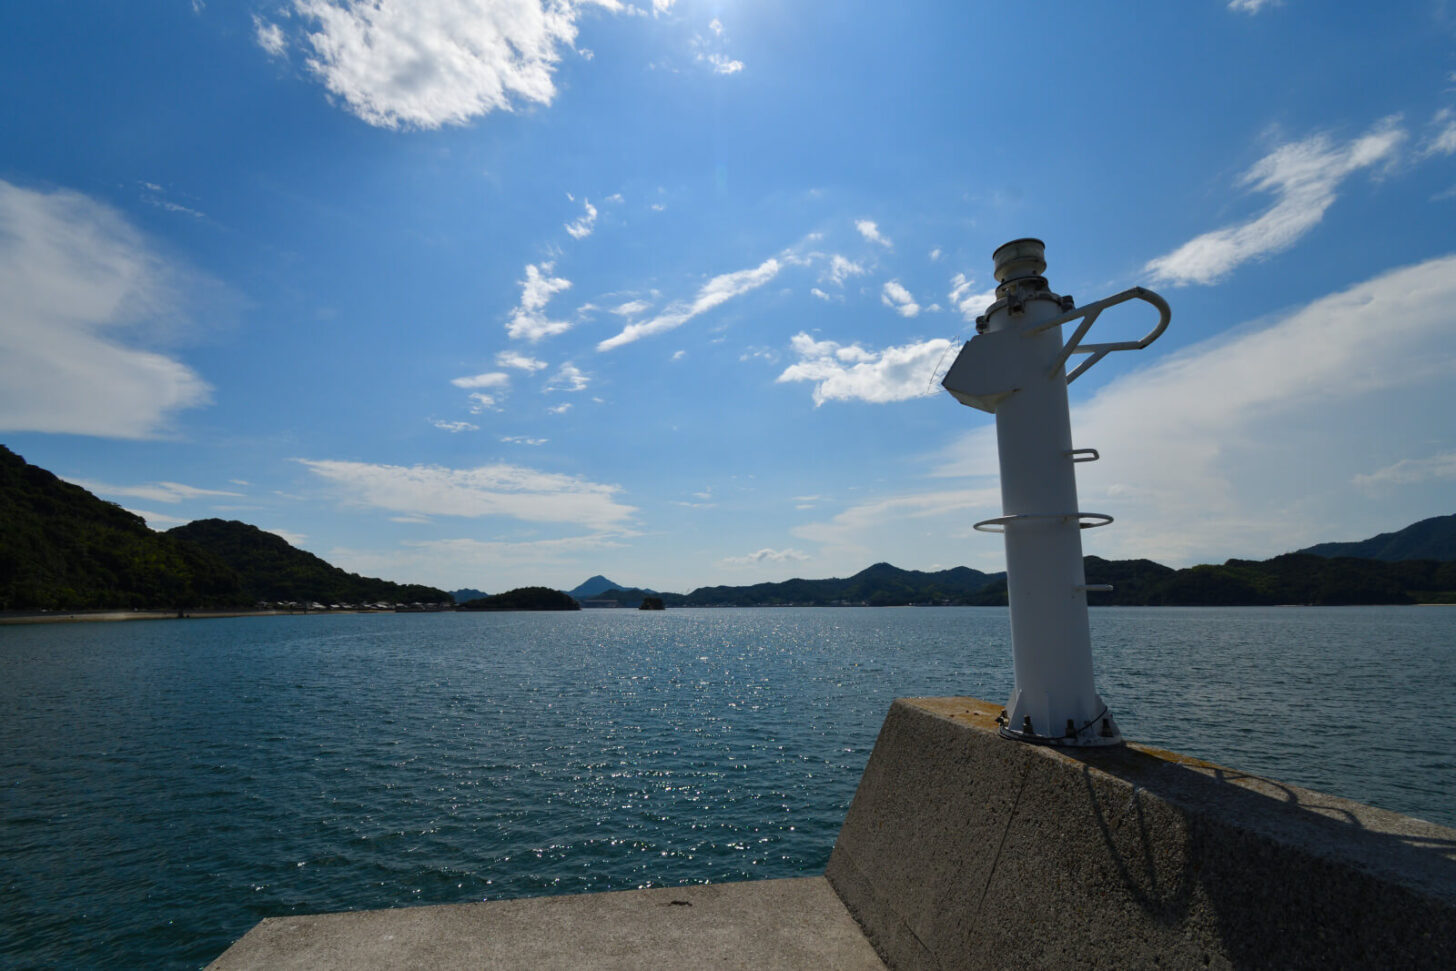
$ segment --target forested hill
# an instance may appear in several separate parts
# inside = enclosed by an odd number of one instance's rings
[[[0,446],[0,609],[59,609],[228,606],[248,601],[237,574],[216,555],[149,529],[142,519],[67,482]]]
[[[294,547],[278,536],[242,522],[217,519],[204,519],[168,530],[166,535],[186,542],[217,556],[238,573],[243,588],[257,601],[317,601],[325,603],[393,602],[452,603],[453,599],[448,592],[427,586],[400,584],[350,573],[331,565],[315,555]]]
[[[879,605],[901,605],[915,603],[974,603],[977,592],[994,581],[995,577],[966,567],[930,572],[901,569],[887,563],[877,563],[850,577],[813,580],[798,579],[740,587],[719,586],[698,588],[688,595],[662,594],[666,605],[703,606],[798,604],[826,605],[839,603]]]
[[[161,534],[148,528],[141,518],[35,466],[0,444],[0,610],[166,609],[250,606],[260,600],[340,602],[449,602],[449,595],[435,588],[396,584],[346,573],[272,535],[242,523],[207,520]]]
[[[1113,591],[1088,593],[1090,605],[1241,606],[1296,604],[1335,605],[1437,603],[1456,603],[1456,562],[1417,560],[1397,562],[1350,558],[1329,558],[1303,554],[1288,554],[1263,561],[1235,560],[1177,570],[1146,559],[1112,561],[1089,555],[1083,559],[1088,584],[1112,584]],[[662,594],[667,606],[740,606],[866,604],[880,606],[939,604],[996,606],[1008,603],[1005,573],[986,574],[963,567],[934,573],[904,570],[881,563],[847,579],[795,580],[746,586],[700,588],[687,595]],[[610,591],[604,597],[620,594],[625,602],[628,592]]]
[[[1386,533],[1358,542],[1328,542],[1309,547],[1297,552],[1325,557],[1353,557],[1389,561],[1430,560],[1447,561],[1456,560],[1456,514],[1422,520],[1393,533]]]

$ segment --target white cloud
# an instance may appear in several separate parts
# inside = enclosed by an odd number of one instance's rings
[[[724,29],[720,20],[715,17],[709,24],[709,28],[717,35],[721,36]]]
[[[119,213],[87,197],[70,191],[37,192],[0,180],[0,341],[0,430],[74,434],[133,439],[157,437],[177,412],[209,402],[211,388],[190,367],[164,354],[127,345],[125,332],[161,328],[180,322],[185,290],[203,281],[188,281],[179,268],[168,264]]]
[[[995,289],[983,292],[973,292],[974,280],[961,273],[956,273],[951,279],[951,287],[948,297],[953,307],[968,321],[972,321],[996,300]]]
[[[566,231],[575,239],[580,240],[592,234],[599,211],[588,201],[584,199],[584,214],[576,220],[565,226]]]
[[[1369,474],[1356,474],[1351,481],[1357,488],[1369,493],[1379,493],[1398,485],[1410,485],[1433,481],[1456,480],[1456,450],[1420,459],[1404,459]]]
[[[1357,171],[1391,160],[1406,134],[1392,119],[1387,119],[1366,134],[1343,145],[1334,145],[1328,136],[1320,135],[1282,146],[1259,161],[1240,178],[1239,184],[1254,191],[1272,193],[1276,200],[1270,208],[1246,222],[1200,235],[1168,254],[1150,261],[1145,267],[1159,282],[1213,284],[1244,262],[1287,249],[1319,223],[1336,198],[1336,190],[1340,183]]]
[[[255,14],[252,18],[255,30],[255,38],[258,44],[271,56],[277,57],[282,55],[285,49],[286,42],[282,29],[276,24],[270,23],[263,20]]]
[[[713,69],[714,73],[722,75],[730,75],[743,71],[744,65],[742,61],[730,58],[723,54],[714,52],[706,54],[698,54],[698,60],[707,62]]]
[[[931,250],[928,255],[929,259],[933,262],[938,262],[941,258],[942,254],[942,250],[938,247]]]
[[[891,280],[884,284],[882,290],[882,301],[884,305],[893,308],[902,316],[909,318],[917,316],[922,309],[907,289],[897,280]]]
[[[526,279],[521,281],[522,293],[520,303],[513,311],[506,329],[509,336],[516,339],[525,339],[533,342],[565,332],[574,325],[569,321],[551,321],[544,315],[544,309],[554,295],[571,287],[571,280],[550,276],[555,263],[546,262],[541,264],[528,264],[526,268]]]
[[[647,301],[638,299],[623,303],[611,309],[610,312],[616,315],[628,317],[635,316],[651,308],[652,304]]]
[[[855,226],[862,237],[869,241],[888,247],[892,247],[892,242],[881,234],[875,221],[864,219],[856,221]]]
[[[1116,525],[1086,534],[1098,555],[1150,557],[1172,565],[1242,556],[1270,556],[1339,535],[1371,534],[1392,528],[1390,503],[1360,495],[1360,489],[1404,481],[1425,495],[1403,494],[1404,521],[1450,511],[1445,458],[1403,463],[1398,458],[1456,446],[1456,416],[1450,408],[1450,389],[1456,373],[1456,349],[1450,341],[1450,308],[1456,304],[1456,256],[1446,256],[1385,274],[1314,302],[1261,329],[1244,329],[1154,361],[1143,369],[1117,377],[1072,411],[1075,444],[1100,449],[1102,461],[1077,466],[1082,509],[1117,515]],[[984,422],[948,451],[941,474],[994,476],[997,466],[994,427]],[[1370,465],[1394,462],[1371,474]]]
[[[816,287],[812,287],[810,290],[811,295],[827,302],[839,302],[843,301],[843,297],[840,293],[832,295]]]
[[[538,446],[546,444],[549,440],[545,438],[537,438],[522,436],[504,436],[500,438],[501,443],[514,444],[519,444],[533,446]]]
[[[125,511],[142,518],[150,529],[160,531],[186,524],[192,520],[187,518],[174,516],[157,512],[125,507]]]
[[[312,472],[335,486],[346,503],[407,514],[474,518],[500,516],[533,522],[573,523],[603,530],[619,528],[637,511],[616,501],[620,487],[595,483],[580,478],[501,463],[469,469],[452,469],[439,466],[398,466],[327,460],[298,460]]]
[[[511,368],[525,371],[529,373],[534,373],[548,367],[547,363],[538,359],[513,351],[508,350],[499,352],[496,356],[496,362],[498,366]]]
[[[544,391],[562,390],[570,392],[577,392],[585,390],[589,384],[588,376],[570,362],[562,365],[554,375],[545,383]]]
[[[863,275],[866,271],[863,266],[839,254],[833,254],[830,259],[829,266],[825,274],[821,279],[826,279],[837,285],[842,285],[848,277]]]
[[[459,125],[495,110],[512,110],[516,102],[550,104],[555,94],[553,73],[563,50],[573,50],[581,4],[560,0],[295,0],[294,12],[312,28],[306,35],[309,68],[347,109],[371,125],[393,128],[437,128],[443,125]],[[600,0],[595,5],[610,10],[623,9],[615,0]]]
[[[622,548],[624,532],[617,532],[511,542],[464,538],[406,541],[398,547],[384,550],[334,548],[328,552],[328,561],[362,575],[390,577],[408,581],[429,583],[452,590],[464,582],[489,590],[501,590],[531,582],[549,582],[542,574],[583,576],[591,567],[587,557],[599,557],[602,552]]]
[[[902,401],[935,393],[933,381],[939,363],[951,346],[951,341],[937,338],[921,343],[888,348],[878,352],[871,352],[855,344],[843,346],[831,341],[816,342],[802,331],[791,339],[791,347],[801,360],[778,375],[777,382],[810,381],[815,383],[813,398],[816,407],[830,400],[858,400],[875,403]]]
[[[1281,0],[1229,0],[1228,9],[1251,14],[1256,14],[1266,8],[1278,5]]]
[[[468,389],[473,388],[504,388],[509,386],[510,376],[503,372],[491,372],[452,379],[451,384],[457,387]]]
[[[168,481],[132,486],[122,486],[81,478],[66,478],[67,481],[97,495],[110,496],[122,496],[172,504],[207,497],[243,497],[243,493],[232,491],[206,489]]]
[[[781,269],[780,261],[770,257],[757,267],[719,275],[713,278],[704,285],[692,301],[677,301],[667,307],[662,313],[648,321],[627,326],[617,335],[597,344],[597,351],[607,351],[645,337],[671,330],[737,296],[762,286],[774,278]]]
[[[478,431],[480,427],[469,422],[461,421],[431,420],[431,422],[436,428],[453,433],[457,433],[465,431]]]
[[[1456,154],[1456,112],[1449,108],[1443,108],[1433,116],[1430,126],[1434,131],[1427,138],[1421,150],[1422,159],[1438,155],[1448,155]]]
[[[993,486],[889,496],[868,500],[845,509],[827,521],[805,524],[791,529],[793,536],[823,545],[819,560],[838,558],[843,562],[863,564],[865,557],[890,558],[892,562],[903,563],[918,556],[925,545],[914,526],[921,526],[919,533],[932,535],[942,542],[948,539],[960,540],[970,531],[969,524],[979,516],[994,515],[1000,501],[999,488]],[[958,543],[951,554],[962,563],[977,551]],[[988,558],[993,558],[1000,550],[992,549]]]
[[[777,550],[770,548],[765,548],[742,556],[724,557],[721,562],[732,565],[744,565],[768,563],[783,563],[793,561],[805,561],[810,559],[809,555],[799,550],[788,548]]]
[[[499,396],[476,391],[468,396],[470,403],[470,413],[478,415],[490,410],[497,410],[496,406],[499,400]]]
[[[294,547],[299,547],[307,538],[306,534],[299,533],[282,529],[273,528],[273,529],[264,528],[263,531],[278,536]]]
[[[547,409],[548,413],[560,415],[566,413],[572,408],[572,404],[569,402],[565,402]]]

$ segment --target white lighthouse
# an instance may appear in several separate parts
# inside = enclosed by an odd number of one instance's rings
[[[962,403],[995,414],[1004,515],[975,524],[977,530],[1004,533],[1015,681],[1001,729],[1002,736],[1044,744],[1090,746],[1121,744],[1116,722],[1094,687],[1086,594],[1089,589],[1083,571],[1081,529],[1109,524],[1113,517],[1078,510],[1074,464],[1098,459],[1096,449],[1072,447],[1067,386],[1109,352],[1145,348],[1165,330],[1172,312],[1160,296],[1139,286],[1077,309],[1072,297],[1052,293],[1045,278],[1044,244],[1038,239],[1015,239],[993,253],[997,300],[977,320],[977,335],[965,344],[943,380],[943,386]],[[1157,307],[1160,321],[1142,340],[1099,344],[1080,343],[1102,310],[1136,298]],[[1073,354],[1090,356],[1069,373],[1066,366]],[[1081,320],[1069,339],[1063,340],[1062,325]]]

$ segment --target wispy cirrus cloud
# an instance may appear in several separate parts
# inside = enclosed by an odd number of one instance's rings
[[[527,264],[526,269],[526,278],[521,281],[522,295],[519,304],[512,312],[506,328],[509,337],[535,342],[547,337],[563,333],[573,327],[573,321],[549,320],[543,311],[554,295],[572,287],[571,280],[550,275],[554,268],[554,262],[545,262],[540,264]]]
[[[951,346],[951,341],[940,338],[870,352],[857,344],[841,345],[832,341],[817,341],[803,332],[792,337],[790,347],[800,360],[786,369],[776,378],[779,383],[805,381],[814,382],[813,399],[816,407],[830,400],[857,400],[874,403],[896,402],[934,394],[933,378],[938,364]]]
[[[402,466],[345,461],[300,459],[300,463],[318,477],[330,483],[347,504],[406,514],[474,518],[497,516],[533,522],[578,524],[600,530],[621,529],[637,510],[616,500],[620,487],[504,463],[461,469],[430,465]]]
[[[731,565],[744,565],[770,563],[782,563],[794,561],[806,561],[811,558],[808,554],[796,549],[788,548],[777,550],[767,547],[742,556],[731,556],[722,558],[721,562]]]
[[[1450,108],[1443,108],[1436,112],[1428,126],[1429,131],[1422,145],[1420,154],[1423,159],[1439,155],[1446,156],[1456,154],[1456,111]]]
[[[117,485],[89,479],[65,477],[67,481],[97,495],[130,497],[171,504],[209,497],[243,497],[242,492],[201,488],[167,481],[137,485]]]
[[[438,429],[453,433],[458,433],[468,431],[478,431],[480,427],[470,422],[462,421],[452,421],[435,419],[431,419],[431,424]]]
[[[566,232],[574,239],[580,240],[592,234],[598,214],[597,208],[591,204],[589,200],[583,199],[584,214],[572,222],[565,225]]]
[[[490,372],[469,376],[452,379],[451,384],[457,387],[468,389],[485,388],[501,388],[508,387],[510,383],[510,376],[503,372]]]
[[[163,433],[174,414],[209,402],[211,388],[192,368],[165,354],[137,346],[142,333],[182,323],[187,290],[202,282],[162,257],[126,219],[109,207],[74,191],[31,191],[0,179],[0,389],[0,430],[74,434],[130,439],[153,438]]]
[[[514,351],[506,350],[498,353],[495,358],[497,366],[521,370],[531,374],[549,367],[547,363],[536,358]]]
[[[617,0],[578,2],[571,0],[295,0],[290,12],[305,27],[296,41],[304,49],[306,66],[346,109],[372,126],[430,129],[462,124],[496,110],[512,111],[517,103],[550,104],[555,95],[554,72],[564,51],[574,51],[578,20],[586,6],[618,12],[626,8]],[[260,22],[255,29],[259,45],[276,57],[286,41],[279,25]]]
[[[1279,5],[1282,0],[1228,0],[1228,9],[1253,15],[1258,13],[1267,8]]]
[[[1353,477],[1352,482],[1357,488],[1369,493],[1378,493],[1400,485],[1410,485],[1434,481],[1456,481],[1456,450],[1423,458],[1404,459],[1370,473],[1359,473]]]
[[[1326,211],[1335,201],[1337,187],[1353,173],[1391,161],[1406,135],[1396,118],[1385,119],[1368,133],[1339,146],[1324,134],[1281,146],[1260,160],[1241,177],[1238,184],[1253,191],[1274,194],[1275,203],[1258,216],[1236,225],[1203,234],[1167,254],[1149,261],[1145,268],[1156,280],[1176,284],[1214,284],[1242,263],[1287,249],[1321,222]]]
[[[628,325],[619,334],[598,343],[597,350],[604,352],[655,334],[670,331],[740,295],[763,286],[777,276],[783,265],[778,259],[771,257],[756,267],[719,275],[705,283],[691,301],[676,301],[650,320]]]

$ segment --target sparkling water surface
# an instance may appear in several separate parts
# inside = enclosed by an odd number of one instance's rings
[[[1001,702],[1011,691],[1009,628],[1005,608],[783,608],[512,614],[324,615],[0,628],[0,965],[199,967],[266,916],[821,873],[891,698],[967,694]],[[1099,686],[1129,738],[1456,826],[1456,608],[1104,608],[1091,611]]]

